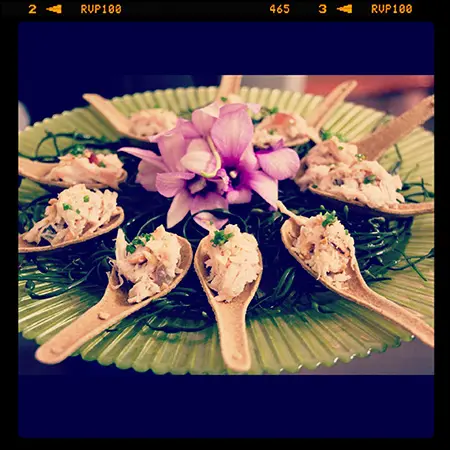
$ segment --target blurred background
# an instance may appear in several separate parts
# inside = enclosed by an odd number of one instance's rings
[[[31,78],[28,72],[24,70],[19,73],[19,130],[30,124],[66,110],[85,105],[81,94],[88,93],[96,93],[108,98],[150,90],[182,87],[219,85],[220,75],[148,75],[101,78],[94,72],[68,74],[64,78],[55,72],[50,78],[47,70],[44,75],[34,70]],[[434,91],[434,77],[417,75],[399,76],[243,76],[242,85],[247,86],[265,87],[325,95],[341,82],[352,78],[358,81],[358,86],[347,99],[351,101],[396,115],[400,114]],[[421,375],[434,374],[434,351],[419,341],[401,344],[397,349],[389,349],[383,354],[376,354],[364,359],[357,359],[348,364],[338,362],[333,368],[320,367],[313,371],[301,370],[302,375],[341,375],[360,374]],[[104,367],[95,362],[83,362],[80,357],[70,358],[57,366],[45,366],[34,360],[34,353],[38,346],[32,341],[27,341],[19,334],[19,375],[57,375],[70,374],[103,375],[135,377],[143,375],[131,370],[122,371],[112,367]],[[433,131],[435,122],[431,119],[425,126]]]
[[[87,105],[82,98],[83,93],[97,93],[107,98],[151,90],[195,86],[211,86],[220,84],[220,75],[135,75],[111,76],[106,79],[97,75],[95,71],[84,73],[67,74],[63,77],[56,73],[50,77],[48,71],[42,74],[33,70],[33,76],[29,76],[29,72],[25,69],[19,72],[19,127],[39,121],[54,114],[77,107]],[[305,92],[321,95],[325,95],[341,82],[350,79],[358,80],[358,86],[348,98],[348,100],[386,111],[397,116],[434,91],[434,77],[418,75],[384,76],[306,76],[302,75],[276,76],[243,76],[242,85]]]

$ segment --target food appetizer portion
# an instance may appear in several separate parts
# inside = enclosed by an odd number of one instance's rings
[[[330,290],[347,299],[370,309],[380,314],[414,334],[426,344],[432,347],[434,346],[434,329],[423,320],[415,314],[371,290],[361,275],[356,258],[353,238],[338,219],[334,211],[317,215],[310,218],[295,215],[280,202],[278,204],[280,211],[290,217],[283,225],[281,229],[281,238],[288,251],[301,265],[308,272]]]
[[[86,149],[82,146],[76,146],[67,154],[59,158],[59,163],[46,163],[32,160],[27,158],[19,157],[19,175],[41,184],[49,186],[68,187],[83,183],[89,188],[105,188],[109,187],[116,190],[119,190],[119,184],[125,181],[127,177],[127,172],[123,169],[123,165],[116,154],[110,153],[95,152],[94,150]]]
[[[127,283],[132,284],[128,292],[128,303],[138,303],[166,289],[181,272],[180,263],[182,246],[178,236],[165,230],[164,226],[160,225],[153,233],[137,236],[131,243],[127,242],[123,231],[119,228],[116,241],[116,259],[114,263],[119,281],[118,288]]]
[[[136,237],[131,243],[127,245],[123,231],[119,228],[116,243],[116,261],[111,261],[113,266],[105,293],[100,301],[59,333],[41,346],[37,351],[35,356],[41,362],[47,364],[55,364],[62,361],[72,354],[82,345],[103,331],[121,320],[146,306],[152,301],[165,296],[177,286],[188,272],[192,262],[192,248],[187,240],[176,235],[165,231],[163,227],[159,227],[152,234],[146,234]],[[130,259],[134,255],[136,259]]]
[[[225,363],[230,369],[240,372],[249,370],[251,366],[251,360],[245,323],[245,317],[248,306],[256,293],[261,279],[263,267],[261,254],[254,236],[240,231],[239,227],[235,225],[228,225],[222,230],[212,230],[200,243],[195,256],[194,267],[217,320],[222,354]]]
[[[399,203],[404,203],[404,197],[398,192],[402,187],[402,182],[399,175],[392,175],[376,161],[367,161],[365,156],[359,153],[357,145],[341,142],[337,137],[333,137],[313,147],[301,161],[301,176],[297,178],[297,182],[302,192],[306,190],[311,186],[329,193],[333,193],[346,200],[359,202],[372,208],[386,207],[397,208]]]
[[[326,281],[334,286],[345,289],[346,281],[350,279],[350,275],[346,272],[349,264],[353,269],[357,264],[355,256],[354,240],[338,219],[334,213],[327,212],[326,214],[320,214],[305,220],[299,234],[292,242],[292,249],[301,257],[311,270],[317,274],[317,279]]]
[[[266,117],[256,126],[253,141],[253,145],[262,149],[275,146],[282,139],[285,147],[292,147],[304,144],[311,140],[317,144],[321,142],[320,129],[337,108],[354,89],[358,85],[356,81],[351,80],[342,83],[335,87],[312,112],[306,119],[299,115],[294,113],[279,112]]]
[[[36,223],[31,229],[19,237],[19,252],[44,251],[66,246],[87,240],[110,231],[120,225],[124,219],[123,209],[117,206],[118,193],[107,190],[103,192],[96,190],[88,190],[84,184],[78,184],[59,193],[57,197],[49,200],[49,205],[46,209],[44,218]]]
[[[153,109],[141,110],[131,115],[129,120],[130,122],[130,131],[132,134],[143,138],[156,135],[160,133],[168,131],[176,127],[178,117],[174,112],[159,108],[155,108]]]
[[[90,184],[100,184],[103,186],[117,189],[120,182],[124,181],[127,174],[123,168],[123,164],[115,153],[106,154],[87,149],[77,147],[68,154],[59,158],[60,162],[50,170],[44,179],[50,182],[55,181],[62,181],[74,185],[79,183]]]
[[[311,140],[317,143],[321,142],[319,131],[308,124],[304,118],[297,114],[291,114],[280,112],[266,117],[255,127],[255,131],[252,144],[259,148],[264,148],[271,147],[283,139],[286,146],[296,146],[307,142]]]
[[[247,285],[253,282],[258,278],[262,271],[261,259],[258,250],[258,244],[254,236],[250,234],[241,232],[238,226],[230,224],[226,226],[224,230],[210,232],[210,239],[206,240],[204,247],[207,258],[204,263],[208,273],[207,280],[209,288],[217,294],[214,298],[215,301],[222,302],[231,302],[243,292]]]

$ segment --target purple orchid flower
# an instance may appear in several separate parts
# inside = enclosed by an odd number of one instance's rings
[[[284,146],[283,138],[273,146],[267,149],[256,151],[256,157],[262,170],[271,177],[277,180],[283,180],[293,178],[298,172],[300,168],[300,159],[296,151],[291,148],[285,147]]]
[[[120,149],[142,159],[136,181],[149,191],[157,191],[162,195],[173,199],[167,218],[167,227],[171,228],[182,220],[190,210],[192,215],[202,210],[219,208],[228,209],[228,203],[248,203],[254,190],[275,209],[278,196],[278,181],[260,169],[260,165],[251,143],[253,135],[253,125],[247,110],[255,105],[239,104],[229,104],[222,106],[214,103],[193,112],[191,122],[180,118],[174,129],[150,138],[150,142],[157,142],[160,150],[161,157],[148,150],[129,148]],[[207,230],[212,225],[220,229],[228,220],[218,220],[210,213],[200,213],[193,219]]]
[[[149,191],[158,192],[164,196],[173,199],[167,215],[167,228],[171,228],[177,224],[190,212],[194,214],[204,209],[228,208],[228,204],[225,198],[215,191],[217,189],[216,184],[208,190],[207,181],[193,172],[186,169],[181,162],[182,157],[186,154],[188,143],[182,134],[178,125],[175,129],[161,134],[157,140],[161,156],[156,155],[153,151],[134,148],[121,148],[120,150],[142,159],[138,167],[138,174],[135,181]],[[209,228],[212,222],[215,227],[220,229],[228,220],[220,220],[208,213],[201,213],[194,218],[199,225]]]

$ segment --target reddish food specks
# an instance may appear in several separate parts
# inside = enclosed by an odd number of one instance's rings
[[[99,161],[96,155],[92,152],[89,157],[89,162],[91,163],[98,164]]]

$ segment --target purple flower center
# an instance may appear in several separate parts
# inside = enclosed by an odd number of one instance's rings
[[[231,185],[234,189],[235,188],[240,185],[241,181],[241,177],[239,172],[237,169],[233,169],[228,171],[228,175],[230,179]]]

